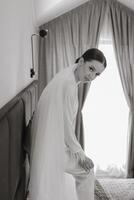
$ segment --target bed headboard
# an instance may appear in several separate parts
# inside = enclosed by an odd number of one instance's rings
[[[27,137],[26,132],[26,126],[28,125],[31,118],[34,112],[38,99],[38,81],[34,81],[27,87],[2,108],[0,110],[0,200],[24,200],[25,191],[26,187],[26,169],[25,165],[26,161],[26,152],[24,147],[25,145],[25,138]]]

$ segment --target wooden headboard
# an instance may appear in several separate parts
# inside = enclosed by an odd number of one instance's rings
[[[27,135],[26,129],[33,114],[38,100],[38,82],[34,81],[27,87],[2,108],[0,110],[0,200],[24,200],[25,191],[26,187],[26,164],[25,166],[26,160],[26,156],[25,143]]]

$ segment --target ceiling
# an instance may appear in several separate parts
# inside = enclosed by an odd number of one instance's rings
[[[40,26],[40,25],[45,23],[70,10],[88,1],[89,0],[33,0],[34,2],[34,12],[35,24],[36,26]],[[134,0],[117,0],[119,1],[123,4],[134,10]]]

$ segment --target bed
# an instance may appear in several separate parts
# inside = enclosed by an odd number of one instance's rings
[[[24,200],[28,178],[28,169],[26,163],[26,155],[28,154],[30,138],[28,135],[28,128],[29,124],[34,112],[38,99],[38,81],[34,81],[29,85],[21,92],[17,95],[8,103],[4,107],[0,109],[0,200]]]
[[[95,184],[96,185],[95,190],[95,200],[134,200],[134,179],[132,178],[127,179],[111,178],[105,178],[103,179],[96,179]]]
[[[103,188],[109,200],[134,200],[134,180],[133,178],[123,179],[119,178],[121,179],[112,178],[114,179],[108,178],[104,178],[106,179],[99,179],[99,182]]]

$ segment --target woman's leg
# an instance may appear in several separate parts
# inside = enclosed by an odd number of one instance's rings
[[[66,151],[66,172],[70,174],[72,174],[75,179],[76,187],[77,196],[78,200],[94,200],[94,169],[91,169],[90,172],[85,171],[79,164],[78,161],[75,156],[74,156],[69,152],[71,151]]]

